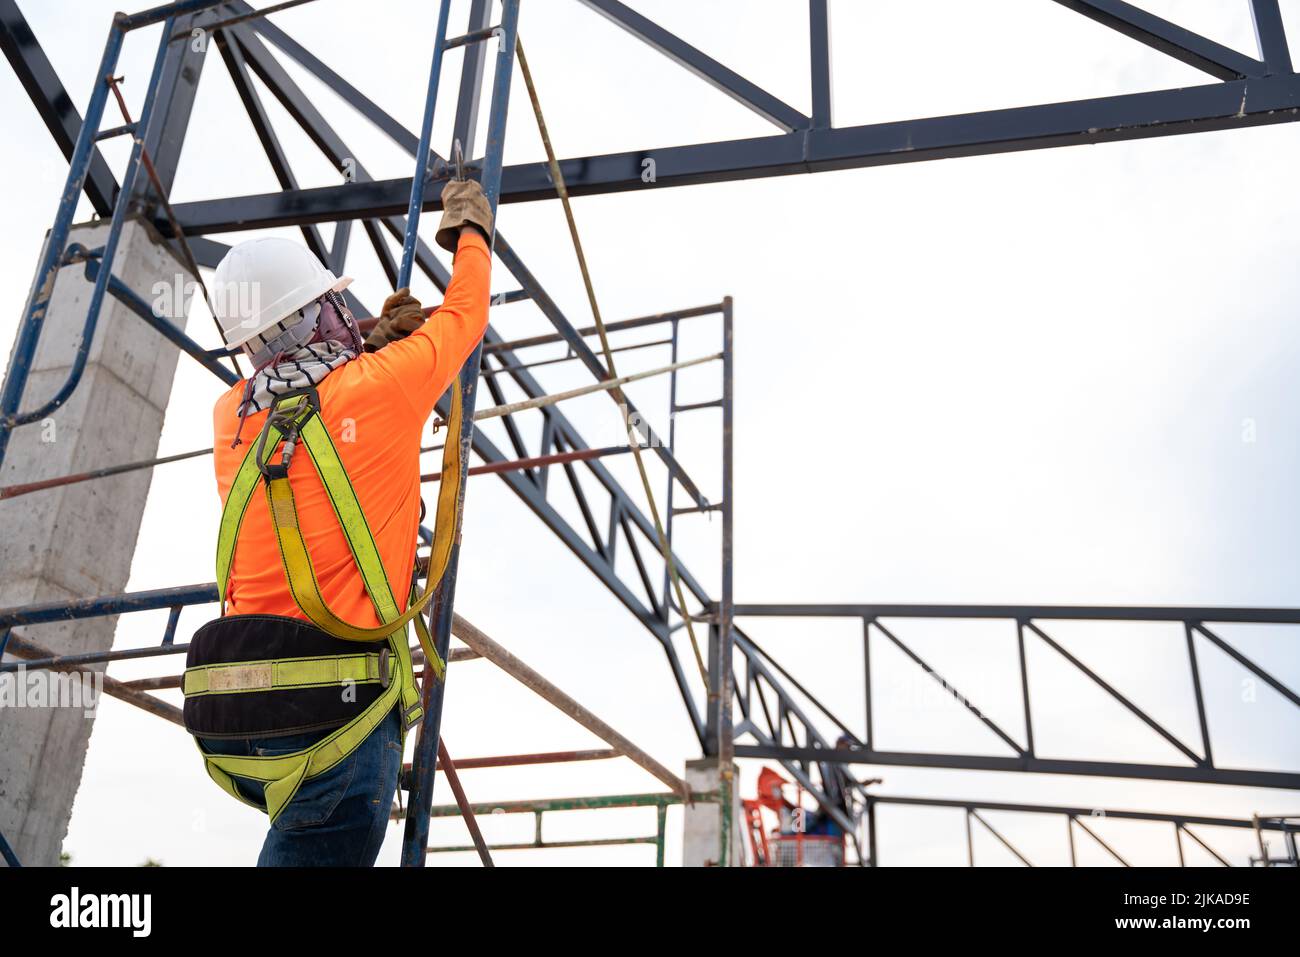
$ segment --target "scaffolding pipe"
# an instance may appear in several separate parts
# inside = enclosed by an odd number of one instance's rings
[[[461,641],[579,723],[669,787],[685,801],[690,792],[687,783],[673,773],[543,676],[458,614],[453,614],[453,633]]]
[[[672,372],[724,358],[721,352],[671,364],[663,367],[610,379],[569,390],[496,406],[476,411],[473,417],[475,422],[509,415],[522,411],[550,406],[566,400],[604,391],[615,390],[628,383]],[[436,427],[443,427],[446,421],[440,418],[434,422]]]
[[[723,303],[717,303],[613,322],[605,325],[606,332],[611,333],[690,318],[717,314],[722,311]],[[511,351],[540,345],[566,342],[565,337],[559,333],[551,333],[484,345],[484,352]],[[598,330],[594,325],[576,329],[577,335],[585,338],[598,335]]]
[[[103,674],[103,692],[148,712],[184,727],[181,709]],[[49,649],[11,632],[5,650],[23,658],[35,659],[34,664],[39,661],[60,660]],[[44,664],[40,667],[62,672],[78,671],[76,664],[65,663],[56,665]],[[8,664],[3,670],[7,672],[26,666],[26,661]],[[64,656],[65,660],[78,656]]]
[[[652,793],[586,796],[565,798],[523,799],[470,805],[476,815],[559,812],[565,811],[644,807],[663,807],[679,805],[688,800],[695,802],[715,802],[718,798],[716,792],[693,792],[687,797],[674,793]],[[433,806],[430,811],[430,817],[451,817],[460,815],[459,808],[454,805]]]
[[[581,762],[617,758],[623,755],[615,749],[588,749],[582,750],[533,753],[527,754],[505,755],[466,759],[456,762],[457,770],[465,770],[523,766],[545,764]],[[410,769],[407,764],[403,769]]]
[[[486,843],[477,822],[476,816],[470,804],[458,777],[456,766],[450,757],[445,745],[445,740],[440,737],[438,743],[438,757],[437,766],[443,769],[471,838],[484,867],[491,868],[495,866]]]
[[[485,464],[468,469],[467,476],[494,474],[537,467],[591,460],[629,452],[631,447],[617,446],[594,449],[583,449],[509,461]],[[420,482],[439,481],[443,473],[440,471],[420,475]]]

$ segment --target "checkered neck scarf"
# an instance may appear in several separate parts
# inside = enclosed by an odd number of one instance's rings
[[[331,371],[356,357],[357,352],[334,340],[305,344],[288,352],[279,354],[247,380],[239,409],[240,428],[231,447],[239,446],[243,423],[247,416],[270,407],[276,397],[295,390],[318,385]]]

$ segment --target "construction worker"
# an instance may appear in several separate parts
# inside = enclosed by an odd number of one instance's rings
[[[443,303],[426,321],[419,302],[402,288],[387,299],[375,328],[365,340],[340,294],[351,279],[338,278],[297,242],[272,238],[248,240],[232,248],[215,271],[215,307],[228,345],[242,347],[255,372],[219,398],[214,409],[215,473],[224,508],[217,564],[223,616],[199,629],[190,644],[184,681],[186,725],[199,744],[209,774],[234,797],[268,813],[270,824],[258,866],[373,866],[383,840],[402,763],[404,734],[421,715],[406,633],[421,512],[419,447],[424,424],[485,332],[488,310],[492,211],[477,182],[449,181],[436,241],[456,256]]]

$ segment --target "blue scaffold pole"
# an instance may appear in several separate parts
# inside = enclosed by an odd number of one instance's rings
[[[421,866],[425,864],[445,683],[429,681],[423,686],[424,708],[412,770],[402,853],[402,866]],[[499,43],[495,66],[485,155],[482,162],[480,183],[495,215],[499,195],[507,114],[517,33],[519,0],[503,0],[500,26],[468,36],[464,42],[483,42],[495,35]],[[459,559],[461,516],[459,510],[455,518],[454,544],[443,578],[438,584],[432,604],[431,632],[438,654],[446,661],[451,637],[452,611]],[[464,488],[474,428],[473,416],[482,350],[480,342],[461,370],[462,420],[460,436],[447,438],[460,442],[460,480]],[[414,227],[409,220],[404,262],[413,255]],[[418,167],[412,191],[412,211],[416,208],[415,192],[423,189]],[[427,162],[427,148],[422,148],[416,167]],[[426,119],[432,112],[432,104],[426,106]]]

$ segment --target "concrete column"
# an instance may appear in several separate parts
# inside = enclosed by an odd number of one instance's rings
[[[15,429],[0,474],[0,485],[34,481],[155,456],[179,351],[114,298],[106,295],[87,367],[73,397],[47,420]],[[0,501],[0,608],[120,592],[126,589],[152,472],[143,470]],[[0,705],[0,828],[24,865],[57,865],[94,720],[80,708],[46,706],[17,708]],[[60,270],[22,405],[26,411],[53,395],[66,378],[86,317],[91,288],[81,264]],[[116,255],[115,274],[147,302],[156,300],[155,283],[192,290],[192,277],[146,224],[127,222]],[[103,651],[112,647],[116,618],[96,618],[67,623],[16,628],[14,633],[61,654]],[[69,239],[94,249],[106,241],[107,223],[75,226]],[[181,308],[162,309],[183,329],[189,298],[181,293]]]
[[[683,866],[690,867],[718,866],[721,852],[722,808],[718,803],[697,802],[684,808]],[[738,776],[732,764],[731,836],[728,843],[727,866],[743,866],[746,858],[744,827],[741,803],[737,788]],[[685,778],[692,792],[718,792],[720,785],[720,766],[716,757],[693,760],[686,763]]]

